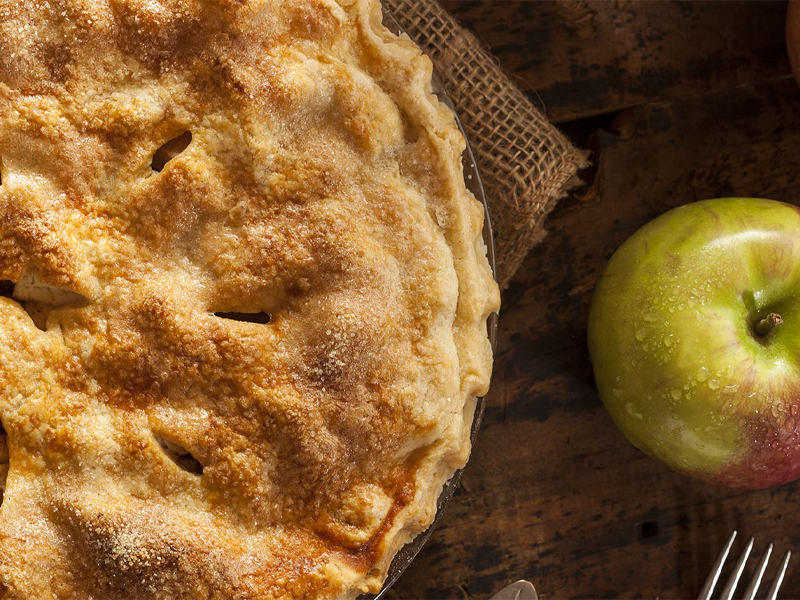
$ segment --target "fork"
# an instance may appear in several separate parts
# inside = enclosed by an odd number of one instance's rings
[[[699,595],[697,600],[710,600],[711,596],[722,571],[726,559],[736,536],[737,532],[733,531],[716,560],[712,569]],[[737,562],[719,597],[723,600],[731,600],[739,580],[744,570],[745,564],[754,544],[754,538],[750,537],[746,547]],[[747,600],[753,600],[759,587],[774,545],[770,544],[761,559],[751,580],[742,597]],[[779,589],[783,581],[791,555],[791,551],[786,551],[780,566],[766,596],[767,600],[776,600]]]
[[[524,580],[520,580],[506,587],[496,594],[489,600],[538,600],[538,596],[534,586],[528,581]]]

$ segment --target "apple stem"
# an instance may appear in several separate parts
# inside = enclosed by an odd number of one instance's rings
[[[766,336],[773,328],[778,326],[783,322],[782,317],[776,313],[771,313],[757,322],[754,328],[756,334],[760,336]]]

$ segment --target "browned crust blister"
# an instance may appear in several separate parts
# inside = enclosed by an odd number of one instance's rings
[[[486,391],[492,364],[484,320],[499,302],[482,243],[482,208],[465,189],[459,158],[465,144],[450,113],[430,93],[431,64],[407,38],[398,39],[381,26],[378,1],[284,0],[202,2],[183,0],[0,0],[0,281],[0,340],[0,419],[7,435],[8,474],[0,514],[0,596],[11,598],[344,598],[379,589],[393,554],[431,522],[441,485],[467,460],[474,398]]]

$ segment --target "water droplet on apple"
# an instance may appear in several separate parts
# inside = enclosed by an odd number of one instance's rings
[[[798,406],[797,404],[793,404],[790,409],[790,413],[793,417],[797,417],[799,410]]]
[[[797,425],[797,424],[796,420],[790,417],[789,416],[784,423],[785,429],[788,431],[794,431]]]
[[[696,377],[698,382],[703,382],[707,381],[709,376],[709,372],[707,368],[705,367],[701,367],[698,371],[697,375]]]
[[[739,384],[732,384],[734,385],[725,386],[722,392],[728,394],[737,392],[739,388]]]
[[[671,414],[672,419],[677,421],[680,420],[680,416],[678,413],[674,412]]]
[[[637,330],[635,336],[638,341],[643,342],[647,337],[648,333],[647,329],[643,328]]]
[[[649,344],[645,343],[643,345],[643,350],[645,351],[649,351],[650,347]]]
[[[657,319],[653,314],[649,313],[648,313],[644,315],[643,319],[647,322],[652,323],[657,321]]]
[[[664,344],[667,348],[671,348],[673,345],[673,339],[670,337],[666,337],[664,340]]]
[[[621,397],[622,394],[622,390],[615,388],[613,388],[612,391],[613,395],[618,398]]]
[[[674,400],[678,400],[682,397],[682,393],[679,389],[674,389],[671,391],[671,395]]]
[[[677,308],[673,305],[670,305],[670,306],[668,310],[670,314],[675,313],[676,309]]]
[[[720,383],[719,385],[719,381],[715,379],[712,379],[708,381],[708,387],[713,390],[715,390],[719,389]]]

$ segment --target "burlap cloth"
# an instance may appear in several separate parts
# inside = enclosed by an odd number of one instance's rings
[[[459,25],[451,15],[434,0],[383,0],[385,4],[411,38],[431,57],[439,76],[459,115],[475,155],[484,185],[495,237],[498,282],[504,289],[529,251],[544,235],[544,220],[556,203],[577,181],[576,172],[587,165],[585,153],[578,150],[555,128],[498,66],[497,62],[474,35]]]

